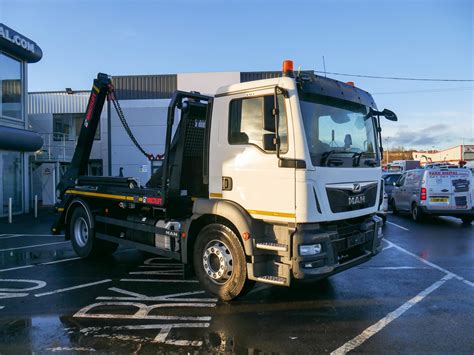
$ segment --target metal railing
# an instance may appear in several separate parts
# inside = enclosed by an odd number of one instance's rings
[[[40,134],[43,140],[43,144],[42,148],[38,151],[34,153],[34,157],[35,161],[39,161],[43,162],[47,161],[52,162],[58,161],[63,162],[68,162],[72,159],[77,142],[76,138],[70,140],[70,136],[71,135],[57,132],[47,133]]]

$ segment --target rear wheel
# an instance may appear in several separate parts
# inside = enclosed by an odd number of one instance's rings
[[[233,231],[227,226],[220,224],[210,224],[202,229],[197,237],[193,252],[194,268],[196,275],[206,290],[215,295],[220,299],[224,301],[229,301],[250,291],[254,284],[254,282],[247,279],[247,275],[245,255],[242,245]]]
[[[473,222],[474,218],[472,217],[461,217],[463,225],[469,225]]]
[[[415,202],[413,202],[412,205],[411,210],[411,214],[413,221],[418,222],[422,221],[423,215],[423,213],[421,209],[417,206]]]
[[[90,215],[83,206],[81,206],[74,209],[69,224],[69,234],[71,238],[72,245],[77,255],[83,258],[88,258],[100,255],[110,255],[117,249],[118,245],[114,243],[97,239],[91,222]]]

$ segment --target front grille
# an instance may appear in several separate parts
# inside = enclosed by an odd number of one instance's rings
[[[360,192],[354,192],[350,190],[336,187],[326,188],[326,190],[331,210],[334,213],[352,211],[366,208],[374,206],[376,202],[377,188],[377,184],[375,183],[364,188],[362,188]]]

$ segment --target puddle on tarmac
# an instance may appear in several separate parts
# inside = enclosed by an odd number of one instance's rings
[[[36,264],[40,262],[47,262],[76,256],[72,250],[51,250],[29,251],[13,251],[0,253],[0,268],[7,268],[21,266],[29,264]]]

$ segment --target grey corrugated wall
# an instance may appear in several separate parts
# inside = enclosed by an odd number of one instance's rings
[[[89,91],[76,92],[71,95],[64,92],[34,92],[28,94],[28,114],[62,113],[72,113],[85,112],[90,93]]]
[[[112,77],[117,97],[120,100],[149,99],[164,99],[171,98],[173,93],[177,90],[177,75],[173,74],[169,75],[151,75],[117,76]]]

